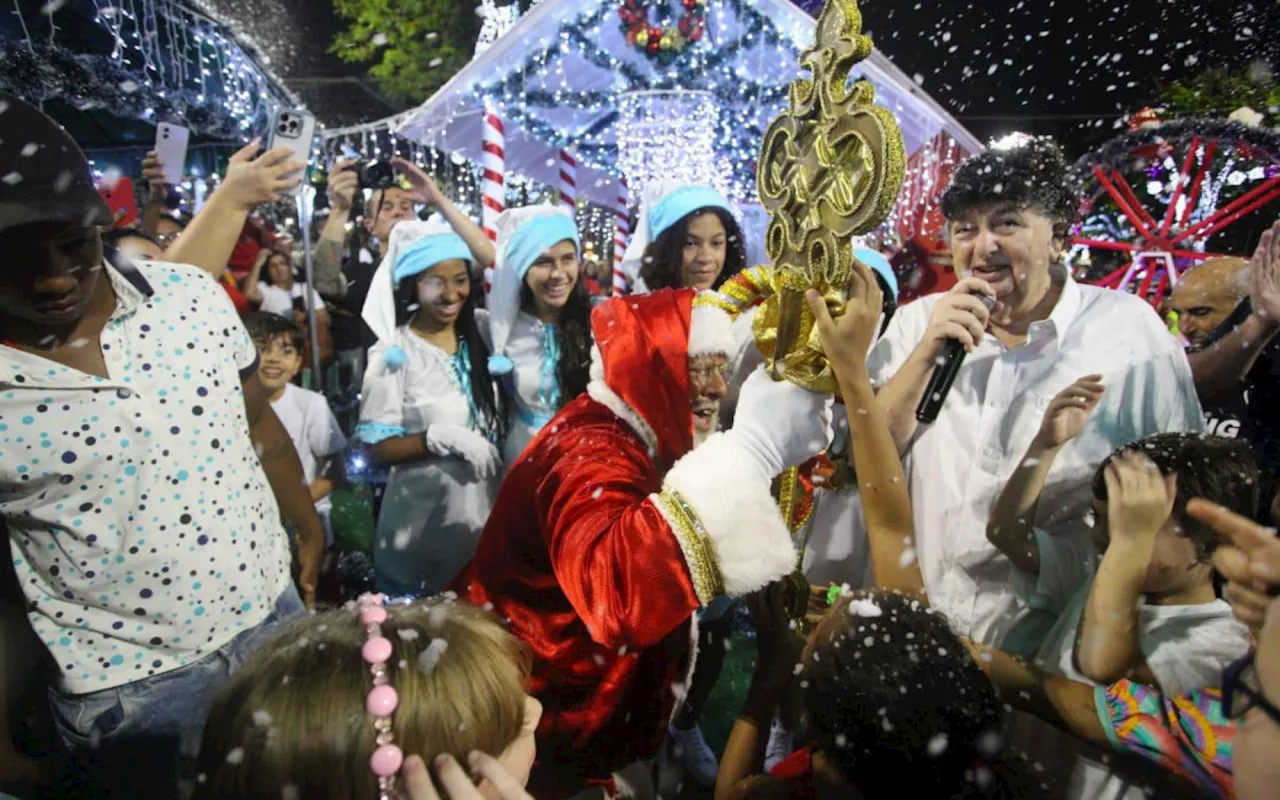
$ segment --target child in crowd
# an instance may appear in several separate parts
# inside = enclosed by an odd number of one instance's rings
[[[325,528],[327,546],[332,546],[333,538],[330,521],[330,492],[344,481],[345,465],[343,455],[347,442],[323,395],[294,385],[293,380],[301,369],[304,346],[302,331],[289,319],[269,312],[256,312],[244,318],[246,328],[259,353],[258,377],[268,392],[272,408],[291,438],[301,463],[309,492]]]
[[[1172,695],[1216,684],[1224,666],[1248,650],[1248,631],[1232,617],[1230,606],[1215,595],[1210,559],[1217,543],[1211,530],[1185,515],[1186,502],[1199,496],[1243,514],[1253,515],[1257,504],[1258,472],[1247,449],[1233,441],[1194,433],[1158,433],[1118,450],[1095,471],[1091,538],[1103,558],[1095,578],[1093,560],[1034,527],[1041,490],[1058,451],[1082,431],[1103,390],[1100,376],[1087,376],[1063,390],[1049,403],[1042,425],[1027,454],[998,499],[988,526],[988,537],[1022,572],[1036,577],[1029,599],[1033,612],[1009,632],[1007,651],[1033,638],[1029,633],[1042,625],[1035,613],[1057,612],[1058,617],[1038,648],[1036,662],[1046,669],[1082,681],[1106,684],[1125,678],[1156,684]]]
[[[535,758],[534,732],[541,717],[541,705],[523,692],[530,664],[526,647],[486,612],[444,597],[412,604],[385,603],[381,596],[364,596],[356,607],[320,613],[287,628],[262,646],[216,697],[201,741],[195,797],[222,800],[257,798],[331,798],[345,800],[374,800],[382,796],[435,797],[422,788],[422,760],[429,764],[441,757],[477,764],[475,753],[493,753],[508,776],[523,787]],[[478,784],[485,798],[517,797],[486,780]],[[490,774],[489,768],[472,769],[476,777]]]

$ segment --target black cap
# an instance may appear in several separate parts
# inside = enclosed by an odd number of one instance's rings
[[[86,225],[111,225],[114,216],[94,185],[86,157],[69,134],[56,122],[33,105],[12,94],[0,92],[0,230],[37,222],[73,222]]]

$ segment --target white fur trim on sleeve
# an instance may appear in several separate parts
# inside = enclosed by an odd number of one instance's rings
[[[722,434],[716,434],[677,462],[664,479],[662,493],[653,499],[677,535],[701,601],[709,602],[716,588],[731,596],[744,596],[794,571],[798,562],[791,536],[771,492],[771,483],[731,439]]]
[[[718,308],[706,305],[694,305],[691,314],[688,353],[690,357],[719,354],[730,357],[736,354],[738,350],[735,340],[732,320],[726,312]]]

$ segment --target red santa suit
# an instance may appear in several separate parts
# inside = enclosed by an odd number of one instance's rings
[[[545,711],[538,729],[538,761],[528,789],[541,800],[570,796],[590,783],[606,784],[615,771],[655,755],[693,663],[693,612],[720,594],[745,595],[791,572],[798,562],[787,528],[770,494],[770,481],[726,434],[714,434],[694,451],[688,362],[690,355],[733,352],[730,320],[721,310],[694,304],[695,292],[686,288],[609,300],[591,316],[596,349],[589,391],[566,406],[535,438],[506,476],[472,562],[455,580],[453,589],[476,605],[489,604],[534,651],[530,693],[541,701]]]

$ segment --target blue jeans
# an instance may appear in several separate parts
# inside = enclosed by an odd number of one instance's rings
[[[102,691],[79,695],[64,695],[50,688],[50,702],[60,737],[71,753],[72,767],[67,797],[119,798],[176,798],[181,758],[194,756],[208,711],[218,690],[280,623],[303,613],[304,606],[292,585],[278,599],[272,612],[258,625],[242,632],[227,644],[202,659],[178,669]]]

